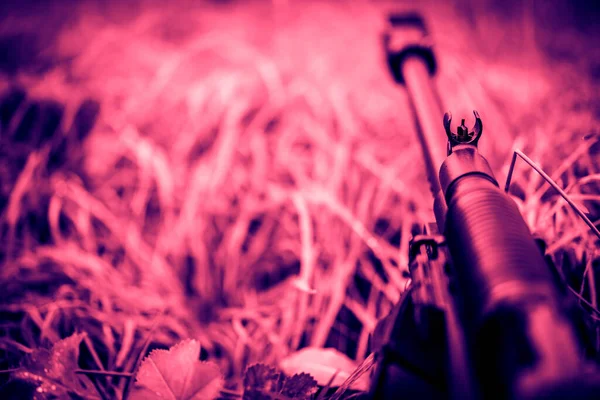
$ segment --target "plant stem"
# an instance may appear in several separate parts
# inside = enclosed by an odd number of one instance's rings
[[[80,374],[98,375],[113,376],[129,378],[130,378],[134,377],[132,373],[122,372],[112,371],[90,370],[77,369],[73,372]]]

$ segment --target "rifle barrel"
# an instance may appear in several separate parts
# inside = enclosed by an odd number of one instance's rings
[[[443,233],[446,207],[438,176],[438,172],[446,156],[445,140],[441,134],[440,123],[443,115],[439,97],[430,76],[430,72],[423,58],[416,56],[409,56],[401,63],[402,73],[415,120],[417,136],[420,143],[428,181],[434,200],[434,211],[439,231]]]
[[[441,135],[440,122],[443,116],[438,95],[433,87],[427,67],[421,58],[409,57],[402,65],[406,87],[414,113],[418,137],[421,144],[429,182],[431,186],[431,190],[434,195],[441,190],[438,177],[439,168],[446,157],[446,148],[441,144],[445,143],[445,137]]]

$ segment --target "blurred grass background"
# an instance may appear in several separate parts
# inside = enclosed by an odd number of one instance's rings
[[[1,5],[0,64],[3,101],[25,92],[27,97],[13,114],[2,110],[1,163],[2,236],[0,357],[2,368],[15,367],[24,353],[78,331],[86,331],[89,368],[130,372],[146,347],[165,347],[190,336],[201,341],[204,357],[218,362],[234,389],[248,363],[276,363],[303,346],[334,347],[359,362],[367,355],[368,336],[377,320],[387,313],[407,284],[407,249],[413,227],[433,219],[405,92],[394,84],[385,67],[380,41],[388,10],[415,9],[414,3],[385,1],[330,2],[273,0],[201,2],[6,2]],[[478,109],[486,126],[481,149],[503,183],[514,147],[522,148],[586,208],[592,221],[600,220],[598,139],[600,64],[597,6],[583,2],[497,1],[458,0],[451,2],[420,2],[417,8],[427,18],[441,68],[436,81],[445,107],[458,116]],[[597,305],[598,243],[574,213],[525,166],[519,163],[512,192],[533,232],[546,242],[548,252],[573,288],[592,304]],[[124,383],[115,379],[102,382],[118,398]],[[37,126],[30,121],[39,116],[61,122]]]

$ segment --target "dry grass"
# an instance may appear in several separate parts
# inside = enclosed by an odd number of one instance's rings
[[[7,168],[8,202],[3,215],[5,255],[0,274],[3,319],[0,343],[7,368],[32,349],[78,330],[86,331],[91,369],[131,372],[146,346],[168,346],[185,337],[199,339],[205,355],[219,362],[233,389],[249,362],[274,363],[304,345],[335,346],[360,362],[367,354],[367,338],[377,319],[386,313],[407,285],[407,248],[412,226],[432,219],[405,94],[392,84],[384,68],[378,40],[383,24],[380,8],[363,4],[337,6],[313,2],[300,8],[286,2],[254,3],[249,5],[207,6],[182,11],[182,7],[147,4],[140,12],[115,8],[103,12],[87,3],[48,50],[60,62],[40,79],[24,75],[15,78],[35,97],[52,97],[66,104],[64,127],[68,127],[80,102],[89,96],[99,101],[102,113],[91,136],[84,143],[82,161],[48,174],[46,149],[31,152],[23,169]],[[445,12],[429,10],[442,70],[438,82],[445,104],[457,115],[478,108],[486,126],[482,151],[503,179],[514,145],[523,149],[537,161],[598,219],[598,135],[593,107],[572,109],[574,102],[599,102],[586,80],[569,80],[579,70],[563,65],[564,81],[553,79],[541,54],[526,60],[537,73],[528,74],[514,62],[468,53],[468,32],[444,23]],[[596,305],[593,266],[598,268],[597,242],[569,208],[541,185],[540,179],[521,165],[514,178],[524,216],[534,231],[548,242],[548,253],[574,258],[566,274],[590,302]],[[31,210],[49,227],[51,242],[40,245],[25,221]],[[119,396],[124,380],[101,381]],[[577,138],[595,132],[596,136],[580,144]]]

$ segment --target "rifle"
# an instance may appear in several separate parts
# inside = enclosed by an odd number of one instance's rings
[[[513,399],[583,399],[600,398],[600,375],[593,360],[594,350],[576,306],[567,298],[568,290],[558,273],[545,259],[514,202],[507,193],[517,154],[533,167],[533,162],[520,152],[515,153],[505,191],[501,190],[488,162],[478,151],[478,144],[483,132],[482,120],[476,110],[474,128],[467,129],[464,118],[456,131],[452,130],[450,112],[442,116],[439,98],[431,80],[437,69],[435,55],[427,39],[427,31],[421,16],[415,15],[392,15],[389,20],[391,28],[384,36],[388,66],[396,82],[408,91],[434,205],[435,223],[430,223],[411,241],[409,259],[411,283],[389,315],[379,322],[370,341],[376,364],[371,379],[370,397],[378,399],[390,398]],[[541,172],[600,238],[600,232],[555,183]],[[442,126],[446,134],[446,150],[440,144]]]

